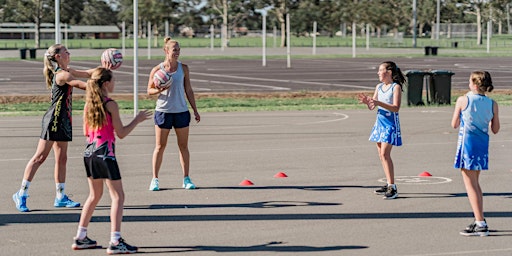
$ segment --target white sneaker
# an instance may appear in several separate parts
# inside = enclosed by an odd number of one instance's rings
[[[153,178],[150,184],[149,189],[151,191],[159,191],[159,180],[157,178]]]

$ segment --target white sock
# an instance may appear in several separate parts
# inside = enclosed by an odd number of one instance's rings
[[[395,189],[396,189],[396,185],[394,184],[388,184],[388,188],[390,186],[394,188]]]
[[[121,232],[117,232],[117,231],[115,232],[111,232],[111,241],[110,241],[112,244],[116,245],[121,237]]]
[[[487,226],[486,221],[475,221],[475,224],[479,227],[483,227]]]
[[[21,185],[19,192],[19,195],[23,196],[27,196],[28,194],[28,190],[31,182],[30,182],[27,180],[23,179]]]
[[[79,226],[77,230],[77,233],[75,239],[79,240],[83,240],[86,237],[87,233],[87,227],[83,227]]]
[[[56,196],[58,199],[62,199],[64,197],[65,193],[64,194],[65,187],[65,183],[56,183]]]

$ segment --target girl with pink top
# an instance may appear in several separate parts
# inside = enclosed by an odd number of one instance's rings
[[[84,154],[84,162],[90,190],[89,195],[83,207],[77,232],[72,248],[76,250],[83,249],[96,248],[97,243],[87,237],[87,228],[93,213],[103,193],[103,183],[105,182],[109,190],[111,198],[111,237],[110,244],[107,248],[107,254],[124,254],[137,252],[137,247],[129,245],[121,238],[120,229],[123,212],[124,196],[120,173],[115,154],[115,133],[121,139],[126,136],[135,128],[137,124],[150,118],[152,113],[148,111],[142,111],[126,126],[122,123],[117,103],[107,96],[114,90],[114,79],[111,70],[99,67],[94,69],[87,83],[83,122],[84,126],[84,134],[87,138],[87,144]]]

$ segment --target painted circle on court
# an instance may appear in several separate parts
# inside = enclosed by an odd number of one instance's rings
[[[440,184],[452,182],[452,179],[444,177],[435,177],[431,176],[427,177],[417,176],[396,176],[395,179],[395,184],[399,184],[418,185],[425,185]],[[382,178],[377,181],[381,182],[386,183],[386,178]]]

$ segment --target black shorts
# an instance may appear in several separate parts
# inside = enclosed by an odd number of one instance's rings
[[[109,150],[103,150],[104,148],[93,150],[95,146],[94,144],[91,144],[86,147],[84,154],[84,161],[87,177],[91,177],[94,179],[101,179],[120,180],[121,178],[120,172],[115,156],[107,156]]]
[[[178,113],[167,113],[156,111],[155,110],[154,119],[155,125],[163,129],[172,129],[172,127],[177,128],[184,128],[189,126],[191,119],[190,113],[189,111]]]

